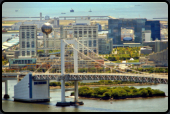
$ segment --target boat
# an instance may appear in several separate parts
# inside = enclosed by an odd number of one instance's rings
[[[71,8],[70,12],[74,12],[75,11]]]
[[[65,13],[60,13],[63,14],[67,14]]]
[[[93,12],[91,10],[91,8],[89,12]]]
[[[15,10],[15,12],[18,12],[18,10]]]

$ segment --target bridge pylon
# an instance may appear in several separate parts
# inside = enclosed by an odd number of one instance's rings
[[[62,33],[63,33],[63,29],[62,25],[60,29],[61,35],[61,49],[60,47],[61,51],[61,56],[60,54],[61,58],[61,76],[64,76],[65,74],[65,61],[64,63],[65,59],[65,55],[64,57],[65,51],[65,47],[67,41],[67,44],[73,44],[74,48],[77,49],[78,49],[78,44],[76,40],[76,38],[75,38],[71,40],[66,40],[64,39]],[[67,106],[71,104],[70,102],[66,102],[65,99],[65,81],[63,77],[61,80],[61,102],[57,102],[56,106]],[[78,53],[75,49],[73,52],[74,56],[74,73],[78,73]],[[78,101],[78,81],[73,82],[75,83],[75,105]]]

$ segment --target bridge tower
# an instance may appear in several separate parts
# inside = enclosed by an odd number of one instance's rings
[[[65,41],[69,44],[73,44],[75,49],[78,49],[78,44],[76,40],[76,38],[71,40],[65,40],[64,36],[63,35],[63,26],[61,26],[60,29],[60,33],[61,37],[60,35],[61,41],[60,47],[61,53],[60,52],[61,56],[61,76],[64,76],[65,74],[65,55],[64,57],[65,51],[65,45],[66,45]],[[57,102],[57,104],[55,105],[59,106],[63,106],[70,105],[70,102],[66,102],[65,99],[65,80],[61,79],[61,102]],[[75,50],[73,51],[74,55],[74,73],[78,73],[78,52]],[[78,102],[78,81],[76,81],[74,82],[75,86],[75,103]]]
[[[8,91],[8,80],[5,80],[5,93],[4,98],[7,99],[9,98]]]

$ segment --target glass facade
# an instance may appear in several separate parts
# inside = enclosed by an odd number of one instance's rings
[[[161,38],[160,33],[160,22],[158,21],[146,21],[145,23],[146,27],[145,25],[145,30],[151,30],[151,37],[153,41],[157,39],[160,40],[160,36]]]
[[[151,30],[151,36],[152,40],[155,40],[157,37],[159,41],[160,39],[160,22],[158,21],[147,21],[144,17],[142,20],[142,18],[140,19],[109,19],[108,22],[108,37],[113,39],[113,44],[122,44],[127,42],[121,41],[121,27],[126,28],[130,27],[133,28],[134,28],[134,41],[132,42],[137,43],[142,43],[142,32],[146,30]]]

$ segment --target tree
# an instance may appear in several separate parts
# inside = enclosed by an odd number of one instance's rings
[[[118,62],[120,57],[118,55],[117,57],[116,55],[116,59]]]

